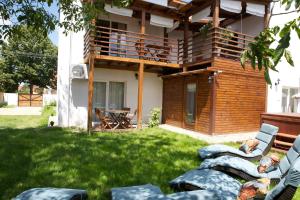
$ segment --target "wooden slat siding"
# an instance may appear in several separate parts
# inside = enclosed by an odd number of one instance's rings
[[[184,79],[181,77],[176,77],[174,78],[167,78],[163,80],[164,93],[163,94],[163,117],[164,115],[163,123],[173,125],[178,127],[182,127],[183,117],[183,89]]]
[[[193,78],[189,77],[172,77],[164,78],[163,85],[164,90],[163,95],[163,123],[173,125],[179,127],[183,127],[189,129],[193,126],[193,130],[198,131],[202,133],[209,133],[210,113],[210,97],[211,93],[210,90],[210,86],[208,82],[208,74],[200,74],[198,75],[193,75]],[[197,83],[197,112],[196,121],[194,126],[186,125],[184,122],[183,124],[185,107],[184,104],[184,87],[186,86],[183,84],[191,79],[195,80]]]
[[[208,82],[208,76],[207,74],[199,75],[197,77],[198,81],[197,90],[198,88],[197,101],[197,119],[195,127],[195,131],[198,131],[202,133],[207,133],[208,135],[210,127],[209,126],[210,122],[211,102],[211,88],[210,84],[213,84]]]
[[[264,77],[262,72],[256,71],[249,66],[244,70],[238,61],[234,61],[226,59],[214,59],[212,69],[219,70],[223,72],[217,76],[216,91],[216,101],[215,134],[220,134],[257,131],[260,126],[260,114],[264,112],[265,108],[266,90]]]
[[[293,135],[299,135],[300,133],[300,114],[276,114],[268,113],[264,113],[262,114],[261,115],[261,119],[262,123],[268,123],[273,125],[279,127],[279,132],[282,133]]]

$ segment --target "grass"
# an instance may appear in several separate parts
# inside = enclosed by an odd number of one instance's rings
[[[80,188],[88,190],[90,200],[99,199],[109,199],[109,191],[113,187],[136,185],[151,183],[160,187],[166,193],[172,193],[168,186],[168,181],[199,165],[199,161],[196,150],[208,144],[185,136],[179,135],[157,128],[143,130],[124,133],[99,133],[89,136],[82,132],[69,129],[53,128],[45,128],[47,123],[47,118],[54,110],[49,106],[43,113],[42,117],[24,116],[18,116],[12,117],[4,116],[0,116],[0,192],[0,199],[11,199],[23,191],[33,187],[57,187]],[[299,191],[294,199],[300,199]]]

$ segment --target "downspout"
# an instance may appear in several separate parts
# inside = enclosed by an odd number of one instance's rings
[[[70,106],[71,90],[71,71],[72,63],[71,65],[72,61],[72,32],[70,32],[70,36],[69,47],[70,51],[69,49],[69,68],[68,83],[68,114],[67,112],[68,118],[68,127],[70,127]]]

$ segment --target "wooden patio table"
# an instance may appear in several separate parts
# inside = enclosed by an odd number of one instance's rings
[[[129,112],[130,111],[124,110],[108,110],[107,113],[109,113],[110,116],[114,123],[115,124],[116,124],[113,128],[113,129],[117,129],[119,127],[123,128],[127,128],[127,124],[126,117]]]

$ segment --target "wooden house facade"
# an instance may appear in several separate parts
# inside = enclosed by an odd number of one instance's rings
[[[169,1],[167,6],[154,4],[149,1],[136,1],[129,7],[133,12],[132,17],[138,20],[139,26],[137,30],[129,30],[126,25],[109,23],[98,19],[94,21],[95,29],[87,31],[84,37],[84,62],[89,65],[88,74],[88,113],[87,128],[92,130],[94,83],[95,69],[99,68],[135,71],[138,85],[137,106],[137,124],[140,128],[142,124],[143,94],[147,93],[147,89],[144,85],[144,74],[147,72],[156,74],[162,81],[162,123],[184,128],[211,135],[255,131],[260,127],[260,114],[265,112],[266,92],[266,86],[263,73],[254,70],[249,66],[242,68],[239,59],[241,54],[254,39],[254,35],[231,29],[234,24],[251,31],[251,22],[247,25],[247,21],[252,15],[246,9],[253,5],[265,8],[263,15],[259,18],[260,22],[253,21],[252,23],[262,23],[262,28],[255,33],[257,34],[268,26],[270,14],[269,1],[247,0],[234,1],[240,4],[240,11],[230,12],[222,4],[225,0],[219,0]],[[162,34],[148,33],[147,25],[155,16],[171,18],[175,27],[161,28]],[[191,18],[203,14],[206,9],[208,16],[196,21]]]

